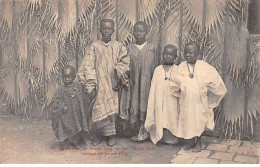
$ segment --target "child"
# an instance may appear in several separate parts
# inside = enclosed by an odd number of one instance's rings
[[[84,147],[84,140],[82,136],[83,132],[89,132],[90,128],[89,123],[90,123],[89,119],[91,119],[85,109],[84,105],[82,85],[74,81],[75,77],[76,77],[75,72],[75,68],[69,65],[63,69],[62,74],[63,84],[55,93],[52,101],[50,105],[52,127],[58,140],[60,141],[61,149],[66,148],[69,142],[77,148]]]
[[[186,139],[186,143],[182,149],[187,150],[193,148],[193,152],[200,152],[202,148],[201,143],[201,135],[206,127],[212,131],[214,127],[214,117],[213,108],[217,107],[224,96],[227,92],[225,85],[222,79],[215,68],[209,64],[204,61],[197,59],[199,54],[199,47],[198,43],[194,42],[190,42],[185,45],[184,54],[185,61],[180,64],[176,73],[176,75],[173,75],[173,79],[171,83],[171,87],[173,91],[173,95],[179,97],[180,105],[180,110],[178,128],[178,132],[176,136],[182,138]]]
[[[177,144],[177,138],[173,135],[177,135],[178,119],[179,114],[178,107],[178,101],[177,97],[171,95],[170,88],[170,79],[174,72],[176,71],[177,67],[174,63],[177,57],[177,50],[176,46],[169,44],[164,47],[163,54],[163,64],[155,68],[151,85],[149,96],[145,126],[146,130],[150,133],[150,138],[155,145],[160,139],[163,143],[172,144]]]
[[[96,146],[102,142],[103,138],[107,138],[107,146],[114,146],[116,143],[116,132],[115,119],[118,112],[118,90],[112,81],[115,76],[116,75],[123,85],[127,86],[128,82],[126,73],[129,69],[130,58],[127,54],[127,51],[123,44],[117,41],[111,39],[112,35],[114,32],[114,21],[110,19],[102,19],[100,23],[100,31],[102,35],[101,40],[94,42],[91,46],[86,52],[86,54],[80,66],[78,71],[78,75],[81,81],[85,84],[86,88],[88,94],[93,94],[94,91],[96,91],[96,100],[93,108],[92,115],[92,120],[94,124],[96,131],[96,135],[92,142],[93,145]]]
[[[151,81],[153,72],[158,63],[157,62],[156,54],[155,50],[155,46],[154,46],[146,41],[146,37],[148,32],[148,27],[146,23],[142,21],[138,21],[134,26],[134,32],[133,32],[136,42],[135,44],[130,44],[128,47],[128,54],[130,57],[130,90],[131,94],[130,113],[130,124],[134,127],[133,125],[137,125],[136,131],[135,135],[130,139],[135,142],[139,141],[143,141],[149,138],[149,133],[147,133],[144,127],[144,123],[146,118],[147,108],[148,99]]]

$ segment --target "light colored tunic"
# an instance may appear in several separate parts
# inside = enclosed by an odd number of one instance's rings
[[[224,82],[215,68],[204,61],[198,59],[194,68],[194,77],[190,79],[188,68],[189,67],[191,74],[193,67],[185,61],[180,64],[177,71],[176,76],[174,74],[170,84],[173,91],[173,95],[179,97],[180,110],[178,126],[178,131],[176,136],[186,139],[190,139],[196,136],[201,136],[205,128],[213,130],[214,126],[214,117],[213,108],[217,107],[224,96],[227,92]]]
[[[86,54],[79,68],[78,73],[79,78],[84,81],[87,86],[97,86],[97,94],[96,101],[93,108],[92,115],[93,122],[100,121],[106,119],[108,116],[113,115],[118,113],[118,92],[113,90],[112,87],[111,79],[113,71],[115,70],[119,78],[121,78],[129,68],[130,59],[128,55],[127,56],[127,51],[123,44],[113,40],[106,44],[105,44],[100,40],[94,43],[93,43],[91,47],[86,51]]]
[[[151,87],[148,101],[147,114],[145,125],[146,130],[150,133],[150,137],[153,143],[156,144],[163,136],[163,128],[165,128],[169,130],[173,135],[177,135],[178,118],[179,114],[178,107],[178,101],[177,97],[176,97],[171,94],[170,87],[170,83],[169,79],[165,80],[165,75],[168,79],[172,77],[169,75],[174,75],[174,73],[177,69],[177,65],[173,65],[170,70],[165,73],[165,71],[162,65],[159,65],[154,71],[153,78],[151,83]]]

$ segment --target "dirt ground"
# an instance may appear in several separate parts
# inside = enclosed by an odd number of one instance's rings
[[[0,164],[33,163],[46,163],[50,164],[69,163],[106,163],[110,164],[112,163],[116,164],[125,163],[136,163],[141,164],[145,163],[152,164],[169,164],[174,155],[180,148],[180,146],[169,146],[161,144],[155,145],[150,141],[142,143],[134,143],[126,138],[118,138],[117,144],[113,147],[108,147],[104,140],[99,147],[94,147],[89,144],[80,150],[70,147],[66,151],[59,150],[59,144],[52,130],[50,121],[38,119],[24,119],[20,117],[11,115],[2,115],[0,117]]]

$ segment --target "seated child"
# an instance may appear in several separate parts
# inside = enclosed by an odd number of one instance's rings
[[[75,72],[75,68],[69,65],[63,69],[62,76],[63,84],[55,93],[52,101],[50,105],[51,117],[51,121],[53,130],[57,138],[60,142],[61,149],[65,149],[70,142],[74,147],[79,148],[85,146],[84,140],[82,135],[90,130],[90,125],[89,127],[91,117],[86,112],[84,105],[83,86],[79,83],[75,82],[74,80],[76,76]]]
[[[169,44],[164,47],[163,54],[163,64],[155,68],[152,80],[151,85],[148,102],[147,113],[145,124],[145,128],[150,134],[150,138],[155,145],[159,140],[163,143],[170,144],[177,144],[177,138],[175,136],[177,132],[179,112],[178,109],[178,100],[176,96],[171,95],[170,86],[170,79],[174,72],[176,71],[177,67],[174,63],[177,56],[177,50],[176,46]]]

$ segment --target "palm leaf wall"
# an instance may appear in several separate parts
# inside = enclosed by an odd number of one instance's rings
[[[246,137],[251,138],[253,131],[252,125],[256,123],[259,116],[259,71],[256,56],[256,43],[251,39],[246,27],[247,21],[247,12],[248,0],[125,0],[33,0],[13,1],[1,0],[0,27],[0,45],[2,49],[3,68],[1,70],[1,78],[0,91],[11,106],[19,105],[23,109],[19,113],[29,115],[34,112],[41,114],[47,114],[44,108],[51,100],[54,92],[60,83],[59,70],[64,64],[71,64],[77,67],[84,56],[86,50],[92,42],[100,38],[98,27],[101,18],[113,18],[116,22],[116,31],[113,37],[126,45],[134,41],[132,33],[133,26],[136,21],[142,20],[148,23],[150,30],[147,41],[153,41],[158,47],[158,58],[165,44],[172,43],[179,47],[180,55],[183,55],[183,48],[186,42],[193,40],[199,42],[202,48],[201,58],[214,66],[222,74],[229,91],[222,104],[216,111],[216,120],[217,128],[223,129],[221,136],[225,138],[234,137],[240,139],[245,130],[244,125],[247,124]],[[224,69],[223,60],[227,61]],[[15,32],[14,24],[19,31]]]

